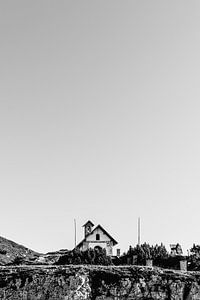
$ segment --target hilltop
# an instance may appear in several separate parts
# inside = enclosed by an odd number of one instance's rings
[[[22,261],[27,264],[30,264],[38,258],[39,255],[40,254],[22,245],[15,243],[15,242],[0,236],[0,265],[6,265],[17,264]]]

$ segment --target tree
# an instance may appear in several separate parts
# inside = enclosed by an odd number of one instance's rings
[[[167,259],[169,255],[165,247],[162,243],[160,245],[150,246],[150,245],[146,243],[139,245],[134,246],[136,247],[129,246],[129,248],[127,252],[118,259],[117,264],[133,264],[144,265],[146,264],[146,260],[151,259],[153,260],[155,265],[161,266],[163,261]],[[136,260],[134,262],[134,258],[135,256]]]
[[[191,270],[199,271],[200,269],[200,245],[197,245],[193,244],[193,246],[190,250],[190,254],[188,258],[188,269]]]

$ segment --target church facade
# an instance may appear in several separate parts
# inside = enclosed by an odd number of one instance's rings
[[[93,230],[94,224],[90,221],[88,221],[83,225],[84,229],[84,238],[76,247],[83,251],[84,251],[90,248],[95,249],[105,249],[107,255],[112,256],[113,254],[113,248],[116,244],[117,246],[117,242],[101,225],[97,225]]]

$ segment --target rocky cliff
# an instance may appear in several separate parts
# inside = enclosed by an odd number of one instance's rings
[[[179,300],[184,299],[200,299],[200,273],[184,273],[145,267],[130,266],[116,267],[88,266],[12,266],[8,267],[0,267],[0,299],[24,299],[22,300],[51,299],[75,300],[82,299],[101,300],[105,299],[109,300],[136,299],[175,299]]]

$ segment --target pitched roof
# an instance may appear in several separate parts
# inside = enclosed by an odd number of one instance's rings
[[[92,226],[94,226],[94,224],[89,220],[81,227],[84,227],[89,224]]]
[[[93,234],[94,231],[98,228],[100,228],[104,233],[105,234],[112,240],[114,246],[115,245],[119,243],[104,229],[101,225],[97,225],[91,232],[92,233],[89,233],[87,237],[92,234]],[[85,243],[86,239],[85,237],[76,247],[80,247],[83,243],[84,241]]]

